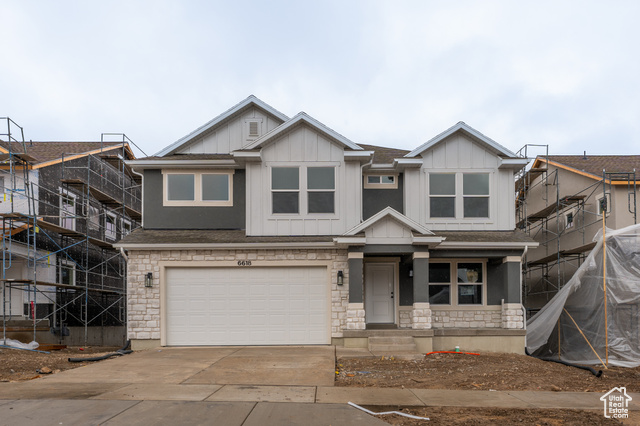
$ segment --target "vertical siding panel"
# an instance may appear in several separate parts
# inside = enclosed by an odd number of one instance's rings
[[[432,149],[432,159],[434,167],[432,168],[444,168],[446,163],[446,158],[445,149],[443,145],[444,144],[439,144]]]
[[[362,185],[362,179],[360,171],[360,165],[356,162],[349,162],[339,169],[345,169],[339,188],[342,188],[340,217],[342,218],[344,232],[357,225],[360,221],[362,213],[362,195],[361,191]]]
[[[304,161],[304,149],[305,145],[304,138],[300,137],[296,133],[295,138],[293,134],[290,137],[290,160],[300,162]]]
[[[472,161],[471,168],[485,168],[485,150],[476,144],[474,142],[472,145]]]
[[[327,219],[318,219],[317,222],[319,235],[332,235],[332,231],[331,220]]]
[[[314,134],[317,145],[317,156],[316,161],[331,161],[331,144],[325,139],[316,134]]]
[[[291,135],[286,135],[282,137],[278,140],[273,143],[272,144],[275,150],[276,161],[290,161],[290,140],[293,135],[289,134]]]
[[[290,227],[291,231],[290,235],[294,236],[305,235],[305,221],[300,219],[291,219],[290,222],[291,226]]]
[[[423,168],[429,169],[434,168],[433,161],[433,154],[432,150],[422,154],[423,162]]]
[[[236,119],[228,123],[226,130],[227,132],[227,136],[224,143],[228,143],[230,148],[234,150],[242,148],[247,142],[246,140],[243,140],[242,133],[242,127],[240,123],[240,120]]]
[[[459,158],[458,163],[458,167],[462,169],[466,169],[471,168],[472,160],[472,142],[465,138],[460,137],[459,140],[459,145],[458,154]]]
[[[445,152],[445,160],[446,168],[459,168],[459,147],[460,139],[458,136],[454,136],[447,139],[443,144]]]
[[[329,143],[330,149],[330,160],[333,161],[339,161],[343,159],[344,157],[344,152],[343,148],[335,144],[328,141],[326,142]]]
[[[229,132],[229,126],[225,125],[220,128],[216,133],[212,142],[215,142],[211,148],[213,150],[212,153],[228,153],[236,149],[239,149],[241,145],[239,141],[232,143],[231,138]]]

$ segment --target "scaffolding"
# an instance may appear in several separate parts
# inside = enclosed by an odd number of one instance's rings
[[[569,280],[586,258],[595,245],[593,238],[596,230],[601,228],[611,211],[611,196],[616,186],[626,185],[628,209],[633,224],[637,224],[636,203],[636,172],[610,172],[602,169],[602,178],[590,184],[581,185],[577,189],[574,182],[561,182],[562,176],[558,168],[549,168],[548,145],[526,145],[518,152],[519,156],[529,158],[529,152],[533,150],[543,150],[536,158],[542,161],[535,162],[531,168],[522,170],[516,177],[516,227],[541,244],[534,254],[530,252],[526,255],[523,265],[523,303],[529,315],[534,314],[541,307],[531,307],[529,301],[535,299],[546,302],[552,298]],[[571,238],[566,237],[572,232]]]
[[[136,146],[123,134],[102,134],[98,149],[77,153],[63,153],[59,159],[41,167],[28,153],[34,143],[25,143],[23,129],[9,118],[0,118],[0,123],[6,122],[7,133],[0,133],[5,153],[1,154],[0,181],[4,185],[0,212],[3,234],[2,300],[3,340],[9,332],[23,329],[27,320],[35,341],[37,331],[51,331],[62,344],[71,327],[83,327],[84,345],[88,343],[90,327],[121,326],[126,325],[126,263],[122,253],[113,248],[113,243],[139,226],[141,221],[141,177],[133,172],[124,160],[133,156],[130,146]],[[106,138],[114,136],[122,140],[106,142]]]

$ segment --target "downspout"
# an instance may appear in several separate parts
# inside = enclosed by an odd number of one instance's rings
[[[127,255],[126,255],[123,247],[120,247],[120,252],[122,256],[125,260],[126,261],[128,262],[129,260]]]

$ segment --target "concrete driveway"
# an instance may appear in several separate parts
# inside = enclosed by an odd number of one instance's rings
[[[147,384],[233,385],[323,386],[333,386],[335,370],[335,346],[288,346],[286,347],[213,347],[161,348],[137,352],[132,354],[92,364],[56,375],[45,377],[46,382],[67,383],[84,383],[88,382],[109,384],[118,383]]]

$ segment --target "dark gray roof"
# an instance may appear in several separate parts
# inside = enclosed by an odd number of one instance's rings
[[[251,237],[247,236],[244,230],[163,230],[145,229],[139,228],[118,242],[118,244],[213,244],[236,243],[272,243],[313,242],[332,242],[333,236],[269,236]]]
[[[10,151],[15,155],[26,154],[33,158],[31,164],[38,164],[59,159],[65,156],[80,154],[85,154],[92,151],[101,150],[106,150],[111,151],[115,147],[119,147],[123,146],[123,142],[37,142],[33,141],[22,143],[13,142],[10,144],[5,141],[0,141],[0,147]],[[129,153],[125,151],[125,155],[129,156]]]
[[[536,242],[520,230],[515,230],[513,231],[435,231],[436,235],[446,237],[446,242],[503,242],[526,243]]]
[[[162,156],[151,156],[147,157],[139,158],[139,160],[159,160],[163,161],[180,160],[220,160],[233,159],[233,156],[230,154],[172,154],[174,155]]]
[[[332,242],[336,236],[247,236],[244,230],[158,230],[141,228],[136,230],[117,243],[120,244],[236,244],[241,243],[245,244],[286,243],[301,243]],[[520,230],[513,231],[496,231],[480,232],[476,231],[436,232],[436,235],[446,237],[446,242],[510,242],[523,243],[535,242]]]
[[[386,147],[375,146],[373,145],[357,144],[365,150],[370,151],[374,151],[373,164],[391,164],[395,158],[399,158],[403,157],[411,151],[399,149]]]

